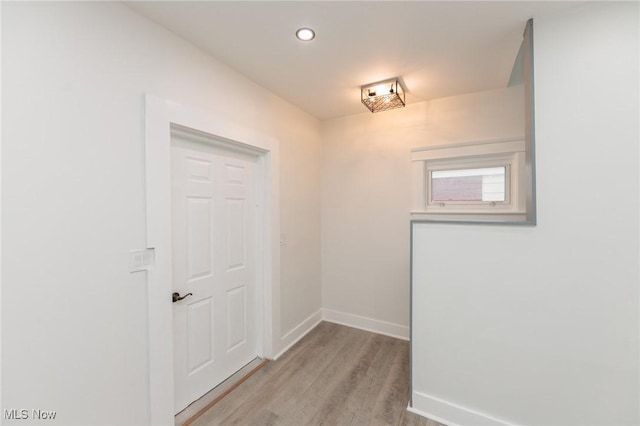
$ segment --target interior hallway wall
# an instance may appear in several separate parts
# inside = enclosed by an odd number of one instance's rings
[[[281,328],[283,335],[320,308],[320,122],[257,85],[166,30],[124,6],[114,2],[3,2],[2,21],[2,239],[2,408],[57,410],[55,424],[148,424],[147,306],[145,273],[129,273],[129,250],[145,247],[143,93],[150,93],[272,136],[280,142],[281,229],[289,238],[282,251]]]
[[[369,112],[322,122],[323,150],[322,173],[322,261],[323,307],[329,316],[345,322],[404,337],[408,336],[409,312],[409,212],[411,208],[411,148],[474,141],[524,137],[524,106],[522,85],[514,87],[411,104],[404,108],[373,114]]]
[[[562,14],[534,17],[534,43],[536,156],[538,224],[534,227],[424,224],[416,225],[414,269],[413,366],[413,407],[454,424],[576,425],[640,425],[640,299],[639,182],[640,174],[639,11],[638,2],[585,4]]]

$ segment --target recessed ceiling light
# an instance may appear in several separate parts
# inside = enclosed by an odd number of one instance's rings
[[[315,36],[315,32],[312,29],[308,28],[301,28],[296,31],[296,36],[299,40],[304,41],[308,41],[312,40]]]

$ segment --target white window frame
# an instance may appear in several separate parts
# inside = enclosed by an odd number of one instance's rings
[[[511,190],[513,183],[511,177],[513,168],[517,175],[517,162],[514,154],[507,156],[493,157],[489,159],[471,158],[460,160],[438,160],[426,162],[425,167],[425,211],[430,212],[483,212],[488,209],[495,210],[513,210],[511,200],[518,197],[512,197]],[[505,167],[505,201],[436,201],[432,200],[432,172],[436,171],[449,170],[487,168],[490,167]]]
[[[524,138],[515,139],[420,148],[412,150],[413,186],[412,219],[444,221],[522,221],[525,216],[524,184],[525,148]],[[505,167],[505,201],[454,201],[444,202],[431,200],[431,175],[433,171],[480,168],[487,167]]]

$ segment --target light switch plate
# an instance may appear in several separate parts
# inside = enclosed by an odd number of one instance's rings
[[[153,248],[147,248],[149,249],[130,250],[129,268],[131,273],[136,272],[147,270],[154,265],[155,259],[155,253]]]

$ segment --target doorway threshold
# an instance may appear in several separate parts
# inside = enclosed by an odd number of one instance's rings
[[[175,426],[187,426],[246,380],[269,362],[269,360],[257,357],[210,391],[197,400],[192,403],[179,413],[175,415]]]

